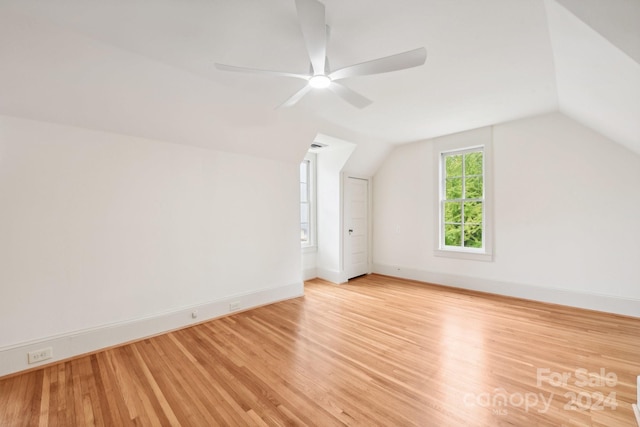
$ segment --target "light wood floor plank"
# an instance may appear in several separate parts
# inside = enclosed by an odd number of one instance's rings
[[[306,283],[305,297],[266,306],[25,373],[0,379],[0,426],[282,426],[287,425],[356,426],[633,426],[635,422],[631,406],[636,397],[636,376],[640,374],[640,319],[459,290],[370,274],[340,286],[317,280]],[[549,375],[571,375],[565,383],[552,383]],[[615,410],[597,399],[608,397]],[[547,376],[538,382],[540,368]]]

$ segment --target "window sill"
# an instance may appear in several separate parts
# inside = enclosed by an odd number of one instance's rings
[[[433,254],[438,257],[442,257],[458,259],[471,260],[489,262],[493,262],[493,254],[485,252],[470,251],[450,249],[436,249]]]

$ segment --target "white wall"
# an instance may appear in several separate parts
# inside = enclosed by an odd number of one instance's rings
[[[25,368],[26,350],[44,345],[54,338],[77,336],[117,325],[128,325],[128,331],[110,333],[108,338],[86,338],[92,343],[83,345],[56,342],[53,355],[58,359],[190,323],[192,309],[201,309],[197,321],[228,313],[228,300],[240,301],[241,309],[302,294],[299,226],[298,163],[273,160],[8,117],[0,116],[0,363],[0,375]],[[162,317],[173,316],[171,321],[162,322]],[[147,324],[137,330],[136,321]]]
[[[354,144],[345,143],[339,146],[331,147],[319,152],[317,156],[317,217],[318,249],[316,261],[318,277],[336,283],[341,283],[345,281],[342,258],[342,169],[355,148]]]
[[[304,281],[310,280],[314,279],[318,277],[317,262],[317,247],[302,250],[302,263],[303,275],[302,277]]]
[[[640,156],[588,129],[561,114],[551,114],[494,126],[493,133],[494,173],[494,262],[486,262],[434,257],[437,239],[436,228],[437,180],[435,139],[397,147],[374,177],[374,272],[443,284],[632,315],[640,316],[640,224],[637,217],[640,210]]]

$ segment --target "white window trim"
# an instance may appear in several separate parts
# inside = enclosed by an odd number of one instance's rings
[[[435,205],[435,241],[434,255],[439,257],[492,262],[493,258],[493,169],[492,128],[485,128],[437,139],[435,143],[434,162],[433,169],[436,175],[435,183],[436,187],[434,194],[438,196]],[[447,153],[468,151],[478,148],[483,148],[484,172],[484,192],[483,217],[483,238],[484,248],[480,249],[444,246],[442,232],[442,211],[441,207],[443,186],[441,182],[442,172],[442,155]]]
[[[316,175],[317,177],[316,170],[317,155],[314,153],[308,152],[303,159],[309,161],[309,203],[310,207],[309,218],[309,242],[305,243],[301,243],[302,253],[309,253],[317,250],[317,212]]]

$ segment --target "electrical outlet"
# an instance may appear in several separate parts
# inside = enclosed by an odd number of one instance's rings
[[[27,353],[28,357],[28,363],[30,364],[37,363],[53,358],[52,351],[52,347],[48,347],[46,348],[29,352]]]
[[[235,311],[240,309],[240,301],[234,301],[229,304],[229,310],[231,311]]]

